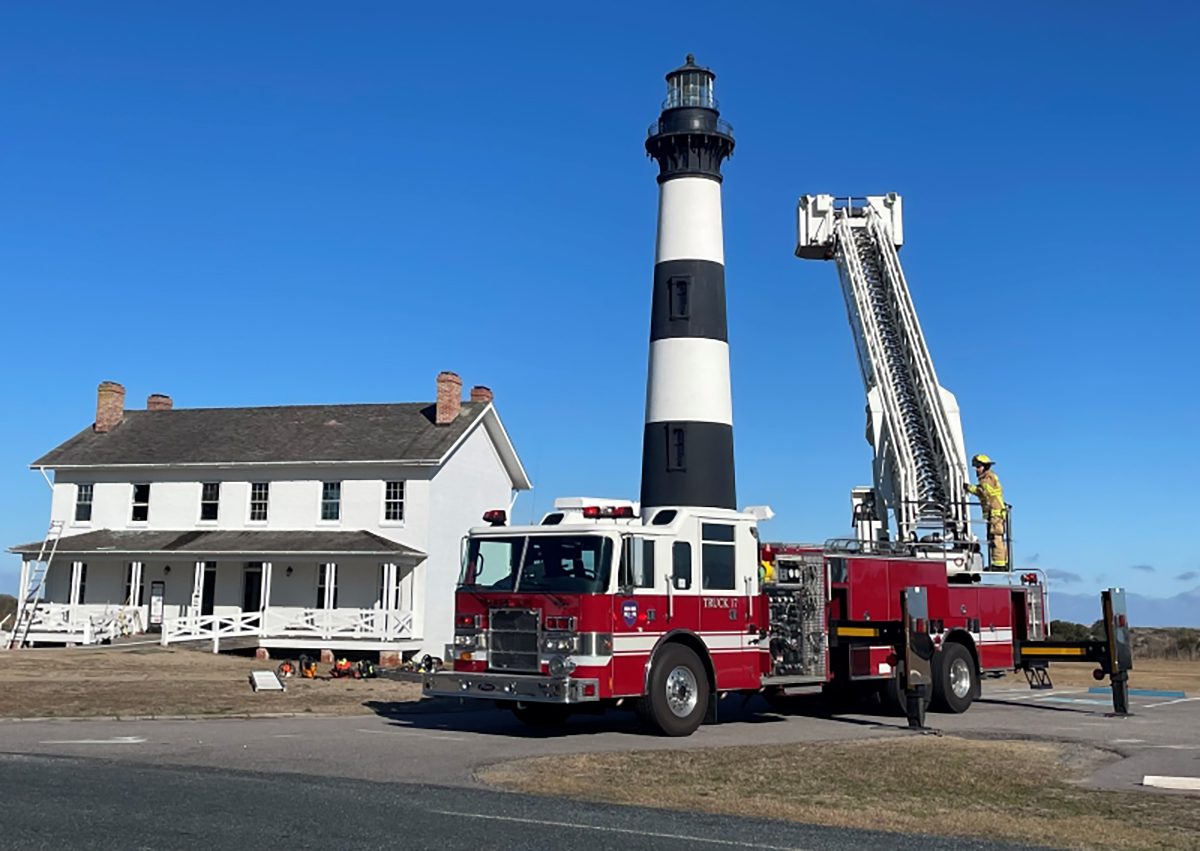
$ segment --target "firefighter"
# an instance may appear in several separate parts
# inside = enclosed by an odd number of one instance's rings
[[[997,476],[992,470],[993,460],[985,454],[976,454],[972,459],[978,485],[964,484],[964,489],[969,493],[979,497],[988,528],[989,559],[989,568],[996,570],[1008,570],[1008,555],[1005,537],[1007,515],[1002,486]]]

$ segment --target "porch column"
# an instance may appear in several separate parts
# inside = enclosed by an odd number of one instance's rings
[[[131,583],[130,598],[128,603],[131,607],[136,609],[140,608],[142,601],[142,592],[143,562],[139,561],[135,561],[130,564],[131,572]]]
[[[18,610],[23,606],[25,599],[29,593],[29,584],[30,562],[23,558],[21,562],[19,577],[18,593],[17,602]]]
[[[325,565],[326,573],[325,596],[324,605],[326,610],[332,610],[334,607],[336,592],[337,563],[328,563]]]
[[[261,566],[260,616],[260,635],[267,635],[267,621],[268,611],[270,604],[270,594],[272,578],[272,564],[269,562],[263,562]]]
[[[326,639],[331,638],[333,627],[332,627],[334,615],[333,611],[336,592],[336,581],[337,567],[336,563],[327,563],[322,566],[325,571],[325,590],[323,602],[323,615],[324,619],[322,637]]]
[[[203,597],[204,561],[196,561],[194,567],[194,576],[193,589],[189,611],[189,618],[192,625],[192,632],[197,632],[199,628],[199,620]]]
[[[383,616],[383,632],[385,637],[391,637],[391,631],[395,618],[397,565],[393,563],[385,563],[383,567],[384,571],[384,598],[382,602]]]
[[[76,609],[79,604],[81,588],[83,561],[73,561],[69,597],[69,620],[74,621],[76,613]]]

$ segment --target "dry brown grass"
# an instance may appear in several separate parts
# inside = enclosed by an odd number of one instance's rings
[[[1070,782],[1111,757],[1087,746],[1005,741],[977,741],[947,737],[910,737],[871,741],[543,757],[490,767],[478,773],[482,781],[521,791],[608,802],[781,819],[843,827],[975,837],[1078,848],[1147,849],[1200,849],[1200,806],[1194,797],[1095,791]],[[636,778],[636,782],[614,782],[614,778]]]
[[[1134,668],[1130,673],[1130,688],[1182,690],[1200,694],[1200,661],[1189,661],[1154,659],[1141,659],[1134,657]],[[1108,680],[1097,681],[1092,678],[1093,665],[1052,663],[1050,669],[1052,680],[1057,687],[1088,687],[1108,684]],[[1009,674],[1006,681],[1013,685],[1026,685],[1025,677],[1020,674]]]
[[[370,714],[369,702],[412,702],[420,699],[420,684],[383,679],[359,680],[318,680],[288,679],[286,693],[253,693],[247,681],[250,670],[274,669],[277,662],[184,649],[151,647],[143,648],[63,649],[35,649],[0,653],[0,717],[228,715],[270,713]],[[322,675],[330,666],[321,665]]]

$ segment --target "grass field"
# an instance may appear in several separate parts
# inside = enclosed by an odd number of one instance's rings
[[[191,650],[152,646],[131,648],[71,649],[34,649],[0,653],[0,717],[227,715],[265,713],[367,714],[373,711],[368,703],[411,703],[420,699],[420,684],[379,678],[370,680],[288,679],[286,693],[253,693],[247,681],[250,670],[274,669],[277,662]],[[321,674],[326,674],[330,665],[320,666]]]
[[[1075,781],[1113,756],[1087,746],[1005,741],[978,741],[948,737],[908,737],[874,741],[543,757],[490,767],[477,774],[482,782],[519,791],[597,801],[790,820],[825,825],[984,838],[1081,849],[1200,849],[1200,802],[1196,798],[1133,792],[1105,792],[1081,788]]]

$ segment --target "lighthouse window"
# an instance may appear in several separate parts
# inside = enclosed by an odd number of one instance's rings
[[[690,315],[690,293],[691,279],[686,277],[677,277],[669,279],[669,318],[673,320],[680,319],[688,319]]]
[[[686,471],[686,426],[682,424],[672,424],[667,426],[667,471]]]

